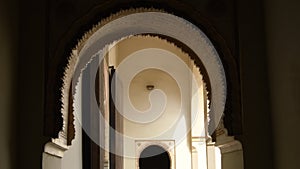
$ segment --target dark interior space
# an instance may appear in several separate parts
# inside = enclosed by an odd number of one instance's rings
[[[159,146],[155,145],[151,145],[151,146],[146,147],[142,152],[139,158],[139,168],[142,169],[170,169],[170,159],[169,155],[166,151],[166,150]]]

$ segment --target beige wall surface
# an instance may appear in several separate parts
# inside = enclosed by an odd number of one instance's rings
[[[161,115],[156,120],[144,124],[135,122],[124,118],[124,135],[132,139],[124,138],[124,150],[125,156],[135,157],[136,153],[135,140],[175,140],[175,152],[181,152],[176,154],[176,168],[191,168],[191,142],[190,138],[191,120],[191,99],[192,89],[191,74],[197,74],[198,83],[194,80],[193,87],[198,89],[197,85],[200,85],[202,90],[203,83],[198,71],[193,72],[191,61],[187,55],[183,53],[180,49],[167,42],[156,37],[144,37],[140,36],[130,38],[120,42],[111,49],[110,57],[114,57],[117,64],[117,71],[121,80],[122,80],[122,75],[127,76],[132,66],[122,70],[123,63],[130,62],[130,58],[141,59],[138,65],[151,62],[151,58],[159,57],[153,65],[154,67],[137,72],[130,82],[127,82],[127,79],[122,81],[124,89],[126,83],[130,83],[128,91],[125,90],[123,101],[129,98],[132,103],[124,105],[123,109],[125,113],[132,113],[127,111],[130,104],[139,111],[146,113],[151,108],[151,104],[156,105],[162,99],[155,96],[151,96],[151,92],[146,89],[147,84],[153,85],[156,90],[162,91],[167,102]],[[132,158],[124,158],[124,164],[125,168],[135,168],[136,159]],[[180,72],[177,78],[166,70],[173,70],[176,66],[176,72]],[[203,92],[199,92],[199,96],[195,97],[203,101]],[[179,138],[178,131],[183,132],[188,135]],[[174,59],[172,65],[169,65],[170,59]],[[170,58],[166,63],[163,58]],[[198,113],[204,113],[203,108]],[[198,136],[203,133],[199,130]],[[130,64],[134,65],[137,63],[133,62]],[[174,62],[179,59],[181,62]],[[181,65],[176,65],[180,63]],[[197,105],[202,103],[197,103]]]
[[[225,169],[243,169],[243,153],[240,149],[239,151],[236,151],[222,154],[222,168]]]

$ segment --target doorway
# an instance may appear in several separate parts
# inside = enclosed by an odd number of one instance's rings
[[[139,158],[139,168],[142,169],[170,169],[170,158],[168,152],[163,148],[159,146],[155,145],[150,145],[152,146],[149,146],[143,150]]]

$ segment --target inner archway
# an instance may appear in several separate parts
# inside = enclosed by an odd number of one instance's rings
[[[220,59],[216,50],[207,37],[202,32],[187,21],[173,15],[162,12],[149,12],[145,11],[126,15],[126,17],[121,15],[106,24],[101,23],[87,33],[73,51],[69,59],[69,63],[65,71],[64,82],[62,90],[62,112],[64,123],[58,139],[52,140],[53,144],[47,144],[44,151],[62,157],[64,151],[69,148],[65,145],[67,141],[71,142],[72,137],[68,137],[75,133],[71,130],[74,117],[80,117],[85,112],[93,113],[97,117],[104,117],[97,111],[100,106],[107,104],[104,118],[109,117],[113,129],[121,133],[120,138],[108,127],[98,125],[100,121],[88,114],[86,120],[93,120],[94,123],[86,122],[87,126],[83,125],[82,129],[88,129],[90,139],[100,144],[111,154],[106,153],[96,153],[95,158],[89,157],[84,161],[87,166],[101,164],[100,168],[133,168],[138,165],[141,168],[175,168],[174,162],[178,168],[192,168],[190,145],[192,145],[200,152],[195,160],[202,159],[203,167],[199,168],[210,168],[216,164],[215,159],[208,159],[210,155],[220,151],[214,150],[219,148],[212,144],[208,144],[207,136],[215,130],[209,131],[208,126],[217,127],[219,119],[223,113],[226,99],[226,82],[225,73]],[[128,56],[135,58],[129,68],[135,68],[134,70],[143,63],[152,69],[154,65],[150,65],[151,61],[155,61],[155,65],[164,66],[168,65],[172,68],[169,72],[179,77],[185,85],[179,85],[186,87],[183,93],[186,99],[180,99],[185,101],[183,105],[180,109],[180,117],[176,126],[169,128],[161,135],[151,129],[143,124],[133,125],[130,126],[123,123],[123,118],[115,118],[114,111],[110,111],[108,103],[110,102],[109,89],[104,90],[104,83],[98,83],[103,85],[96,85],[102,90],[102,86],[104,92],[99,92],[102,104],[97,104],[95,97],[95,84],[97,66],[89,66],[95,63],[97,65],[98,61],[107,59],[107,66],[99,67],[107,72],[97,76],[100,78],[105,77],[109,83],[109,77],[112,76],[114,68],[120,69],[120,59],[113,60],[113,55]],[[142,48],[131,55],[121,55],[120,44],[125,41],[137,36],[143,36],[144,40],[150,40],[154,35],[162,35],[164,36],[153,37],[161,41],[179,48],[178,50],[182,50],[182,45],[174,44],[172,39],[176,39],[193,52],[201,62],[207,73],[207,78],[210,85],[211,100],[203,102],[191,97],[193,85],[188,75],[184,70],[178,71],[176,59],[166,59],[175,54],[167,50],[148,47]],[[149,137],[153,140],[170,140],[174,141],[177,149],[176,161],[173,153],[164,152],[153,156],[153,150],[149,150],[151,157],[146,158],[149,147],[144,150],[142,156],[135,157],[141,153],[134,153],[134,144],[136,140],[149,140],[146,134],[155,134],[161,137]],[[178,134],[188,132],[187,130],[192,126],[189,119],[199,110],[203,110],[201,114],[203,118],[198,123],[189,137],[183,137],[184,143],[181,139]],[[195,62],[194,58],[187,57],[188,65],[193,74],[199,72],[199,65]],[[81,90],[86,87],[79,88],[80,76],[84,71],[88,72],[86,76],[92,83],[88,84],[86,80],[81,81],[83,85],[87,86],[88,92]],[[76,99],[71,98],[77,94],[82,98],[82,93],[90,99],[81,99],[87,101],[87,109],[80,109],[83,107],[81,101],[76,104]],[[129,141],[122,136],[142,127],[149,129],[139,132],[134,132],[135,136]],[[202,92],[201,97],[206,100],[207,92],[203,86],[201,88],[196,85],[197,93]],[[118,77],[128,77],[128,69],[124,69],[127,71],[119,71]],[[121,90],[117,90],[119,100],[128,96]],[[146,43],[140,43],[137,45],[124,45],[127,52],[130,46],[139,46]],[[126,109],[124,102],[120,102],[120,110]],[[62,148],[61,152],[56,152],[56,145]],[[135,158],[123,160],[128,154]],[[120,158],[116,158],[112,154],[117,152]],[[123,111],[130,114],[132,118],[133,111]],[[90,124],[95,124],[97,130],[93,129]],[[158,59],[163,59],[167,62],[158,62]],[[119,138],[119,144],[116,144],[115,138]],[[162,127],[161,125],[155,125],[155,129]],[[124,89],[124,85],[120,85],[120,89]],[[131,78],[125,78],[126,83]],[[95,151],[95,149],[89,148],[89,151]],[[203,83],[202,78],[199,78],[201,84]],[[172,117],[175,117],[173,113],[169,113]],[[155,162],[155,161],[164,159],[164,161]],[[170,37],[168,40],[162,37]],[[113,137],[109,139],[110,133]],[[127,76],[122,76],[121,72]],[[84,152],[82,156],[88,154]],[[112,47],[117,46],[116,50]],[[141,56],[150,56],[145,58]],[[126,165],[131,167],[122,167]],[[93,161],[90,159],[98,159]],[[152,166],[158,164],[160,166]]]
[[[170,169],[170,158],[168,152],[163,148],[157,145],[153,145],[146,147],[142,152],[139,158],[139,169]]]

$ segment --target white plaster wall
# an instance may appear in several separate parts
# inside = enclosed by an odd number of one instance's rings
[[[158,63],[158,67],[161,66],[167,69],[175,70],[179,75],[181,83],[179,84],[176,78],[168,73],[154,68],[138,72],[134,77],[130,83],[129,91],[124,90],[123,96],[125,97],[130,96],[131,103],[138,111],[145,111],[151,107],[151,104],[156,104],[160,98],[149,99],[150,90],[149,92],[146,88],[146,84],[150,84],[154,85],[156,89],[163,91],[166,99],[167,99],[167,103],[163,112],[159,118],[151,122],[143,124],[129,119],[124,118],[124,135],[128,137],[124,139],[124,152],[125,156],[124,163],[125,168],[136,168],[135,140],[175,140],[175,152],[181,152],[176,154],[176,168],[183,168],[188,169],[192,167],[191,142],[191,135],[190,131],[191,125],[191,74],[190,75],[191,62],[188,56],[181,52],[181,50],[166,41],[153,37],[132,37],[120,42],[116,46],[111,49],[116,58],[113,59],[117,66],[122,65],[129,55],[137,55],[141,51],[141,55],[149,55],[150,58],[160,54],[156,49],[162,49],[177,55],[181,62],[187,66],[189,70],[187,70],[179,66],[171,66],[166,62],[163,61]],[[148,49],[152,48],[153,50],[149,52],[143,52],[142,49]],[[195,105],[194,109],[204,106],[198,104],[193,104]],[[204,134],[203,131],[196,131],[199,135]],[[165,57],[164,52],[163,51],[159,57]],[[124,110],[129,110],[125,107],[129,105],[124,105]],[[178,133],[185,133],[186,135],[178,135]],[[112,57],[112,53],[109,53],[110,57]],[[203,94],[202,90],[200,93]]]
[[[61,169],[62,167],[62,161],[60,157],[54,156],[44,152],[42,155],[43,161],[42,165],[42,169]]]
[[[191,98],[191,113],[192,119],[193,119],[191,124],[192,130],[192,137],[200,137],[205,138],[206,136],[205,124],[207,124],[205,120],[206,120],[206,114],[204,110],[206,109],[206,106],[204,100],[204,85],[202,80],[202,76],[199,72],[198,68],[194,65],[193,65],[192,69],[195,81],[195,83],[192,83]]]
[[[75,117],[75,126],[76,134],[75,138],[72,142],[72,146],[66,151],[62,159],[62,166],[60,166],[64,169],[82,169],[82,136],[81,127],[77,119]]]
[[[175,80],[165,73],[161,72],[157,70],[148,70],[137,75],[135,80],[133,79],[130,92],[130,97],[132,101],[133,105],[140,109],[147,107],[149,103],[148,97],[147,95],[149,91],[145,90],[145,85],[139,85],[142,84],[135,81],[146,79],[150,80],[147,73],[156,75],[155,77],[159,79],[163,78],[164,80],[160,81],[160,83],[156,82],[157,89],[161,89],[165,93],[168,102],[166,106],[165,110],[160,117],[156,120],[152,122],[145,124],[136,123],[126,119],[124,121],[124,135],[131,137],[133,139],[126,139],[124,142],[124,150],[125,154],[130,155],[135,155],[135,140],[175,140],[175,146],[176,144],[175,152],[181,152],[176,155],[176,167],[181,168],[191,168],[191,160],[190,141],[189,136],[183,135],[181,137],[177,135],[179,130],[183,129],[182,133],[189,134],[189,128],[190,124],[189,105],[187,104],[183,105],[181,108],[184,111],[180,112],[180,103],[181,101],[180,96],[180,92]],[[126,158],[125,160],[125,168],[135,168],[135,159],[130,159]],[[185,100],[190,100],[186,96]]]
[[[64,169],[82,169],[82,132],[81,125],[79,121],[80,118],[81,120],[81,117],[77,117],[81,114],[77,112],[80,111],[81,113],[81,79],[80,77],[77,87],[77,91],[74,97],[75,97],[75,110],[76,112],[74,114],[75,136],[74,141],[73,139],[72,144],[66,152],[65,152],[63,157],[61,161],[61,168]]]
[[[192,152],[192,169],[198,169],[198,153],[196,150]]]
[[[207,148],[207,168],[210,169],[216,169],[216,159],[215,161],[216,154],[214,145],[208,145]]]

